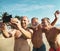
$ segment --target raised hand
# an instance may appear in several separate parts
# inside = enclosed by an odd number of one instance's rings
[[[56,19],[57,17],[58,19],[60,12],[58,9],[54,14]]]
[[[18,28],[22,26],[21,25],[20,21],[16,18],[11,18],[11,23],[17,25]]]

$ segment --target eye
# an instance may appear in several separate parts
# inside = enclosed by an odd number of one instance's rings
[[[26,21],[25,19],[24,21]]]

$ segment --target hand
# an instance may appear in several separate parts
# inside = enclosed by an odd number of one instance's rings
[[[17,27],[21,27],[21,25],[20,21],[16,18],[11,18],[11,23],[17,25]]]
[[[5,28],[5,24],[1,22],[0,23],[0,29],[2,32]]]
[[[60,12],[58,9],[54,14],[56,19],[57,17],[58,19]]]

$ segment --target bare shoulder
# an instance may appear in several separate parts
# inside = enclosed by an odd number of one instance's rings
[[[60,27],[54,27],[54,29],[60,29]]]
[[[33,29],[28,28],[30,29],[28,29],[29,32],[33,33]]]
[[[60,32],[60,28],[58,27],[54,27],[54,30],[58,31],[59,32]]]

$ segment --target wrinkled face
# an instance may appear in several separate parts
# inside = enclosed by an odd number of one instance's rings
[[[28,24],[29,22],[27,17],[23,17],[21,21],[21,24],[23,28],[28,26]]]
[[[45,28],[49,26],[49,24],[47,20],[46,19],[41,21],[43,22],[41,24],[43,29],[44,28]]]
[[[38,23],[38,19],[34,19],[31,21],[32,25],[32,26],[36,26]]]

